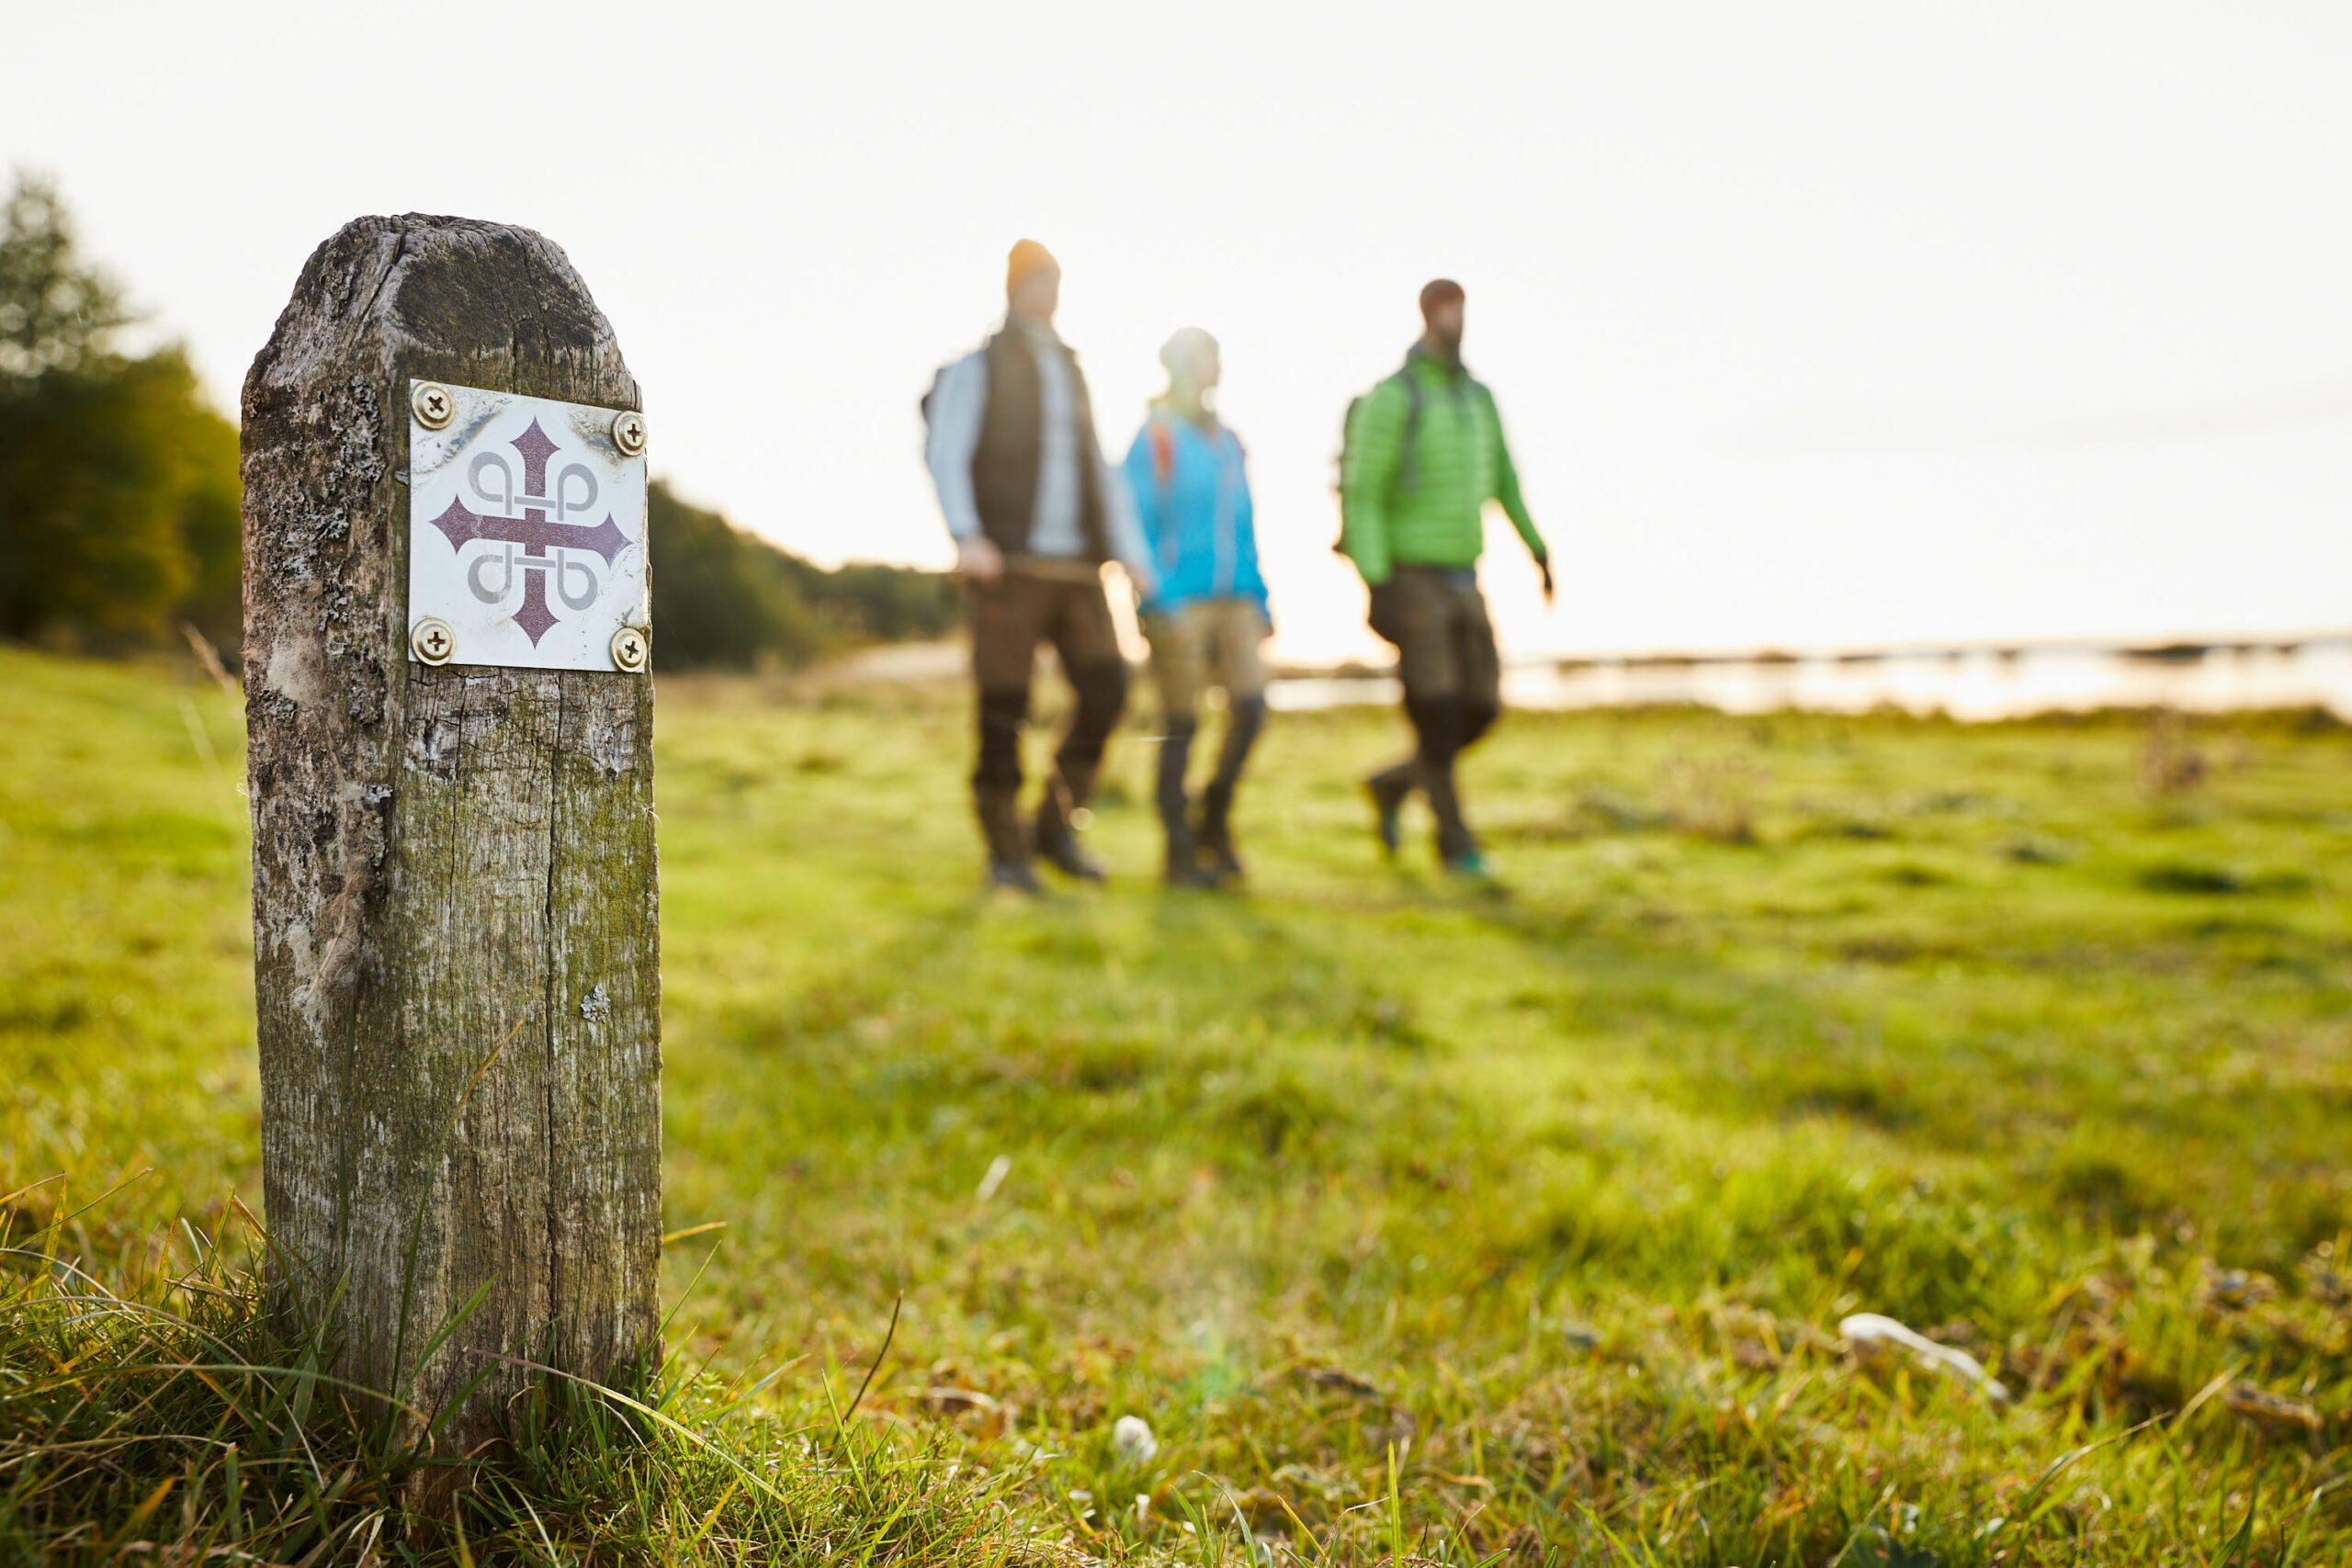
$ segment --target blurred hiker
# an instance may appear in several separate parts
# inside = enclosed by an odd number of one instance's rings
[[[1159,585],[1142,608],[1165,730],[1159,761],[1157,799],[1166,838],[1166,879],[1170,886],[1217,886],[1238,878],[1244,871],[1232,838],[1231,816],[1235,792],[1265,715],[1265,678],[1258,647],[1271,631],[1267,594],[1258,564],[1252,506],[1242,446],[1214,412],[1214,393],[1222,375],[1219,346],[1205,331],[1186,327],[1170,338],[1159,355],[1170,378],[1125,456],[1125,471]],[[1202,698],[1215,689],[1225,693],[1227,718],[1216,765],[1193,813],[1186,780]]]
[[[1342,550],[1357,566],[1370,592],[1372,629],[1396,647],[1406,709],[1418,740],[1412,756],[1366,780],[1384,849],[1396,853],[1402,807],[1416,787],[1423,792],[1437,821],[1437,852],[1446,870],[1482,878],[1487,870],[1464,818],[1455,775],[1455,760],[1491,726],[1500,710],[1498,654],[1476,574],[1487,503],[1498,502],[1539,566],[1547,604],[1555,589],[1547,550],[1524,505],[1493,395],[1461,363],[1464,290],[1442,278],[1426,285],[1419,299],[1425,330],[1400,369],[1351,405],[1341,460]]]
[[[925,455],[968,588],[978,724],[978,758],[972,782],[991,886],[1036,892],[1032,851],[1071,878],[1099,882],[1104,869],[1078,841],[1104,750],[1124,706],[1127,676],[1105,592],[1101,568],[1115,558],[1146,596],[1157,588],[1125,486],[1102,457],[1084,375],[1053,327],[1061,272],[1046,247],[1023,239],[1009,253],[1006,321],[980,348],[943,368],[922,405],[929,426]],[[1036,647],[1050,642],[1078,700],[1030,831],[1018,807],[1023,776],[1021,749]]]

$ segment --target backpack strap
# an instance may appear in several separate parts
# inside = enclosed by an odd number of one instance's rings
[[[1390,378],[1402,383],[1407,400],[1407,412],[1400,445],[1396,487],[1400,493],[1410,493],[1418,485],[1418,439],[1423,413],[1424,391],[1408,361]]]
[[[1155,418],[1146,425],[1151,450],[1155,481],[1164,508],[1172,482],[1174,461],[1174,438],[1172,429],[1162,420]]]

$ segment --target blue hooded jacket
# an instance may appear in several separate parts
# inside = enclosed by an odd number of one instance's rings
[[[1259,566],[1252,504],[1241,445],[1232,432],[1221,425],[1208,429],[1156,407],[1126,453],[1124,468],[1146,544],[1159,576],[1159,594],[1143,607],[1148,613],[1170,613],[1196,599],[1247,597],[1266,612],[1269,596]]]

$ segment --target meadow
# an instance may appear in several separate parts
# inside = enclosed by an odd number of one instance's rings
[[[238,705],[193,671],[0,652],[0,1561],[1595,1563],[1922,1568],[1997,1563],[2344,1563],[2352,1539],[2352,733],[2318,715],[2107,716],[1970,727],[1933,718],[1646,711],[1510,716],[1465,772],[1502,890],[1470,890],[1376,852],[1356,779],[1403,744],[1386,712],[1276,715],[1241,807],[1249,892],[1168,894],[1157,886],[1148,711],[1118,742],[1092,838],[1121,875],[1039,903],[982,894],[963,792],[969,718],[955,691],[669,679],[659,694],[671,1323],[660,1420],[591,1411],[530,1433],[445,1536],[400,1517],[396,1480],[263,1363],[251,1284],[260,1210]],[[1981,1359],[2011,1398],[1904,1360],[1858,1362],[1838,1322],[1878,1312]]]

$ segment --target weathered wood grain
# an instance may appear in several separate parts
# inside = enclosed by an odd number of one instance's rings
[[[620,673],[423,666],[406,653],[408,380],[412,376],[617,408],[641,405],[610,328],[559,248],[527,230],[411,214],[355,220],[314,252],[243,389],[245,638],[266,1220],[288,1259],[277,1285],[288,1311],[331,1311],[340,1375],[431,1410],[487,1371],[448,1434],[457,1451],[474,1450],[533,1375],[492,1357],[525,1357],[601,1381],[624,1378],[656,1354],[660,1207],[658,899],[649,678]],[[481,1301],[436,1353],[425,1347],[479,1291]]]

